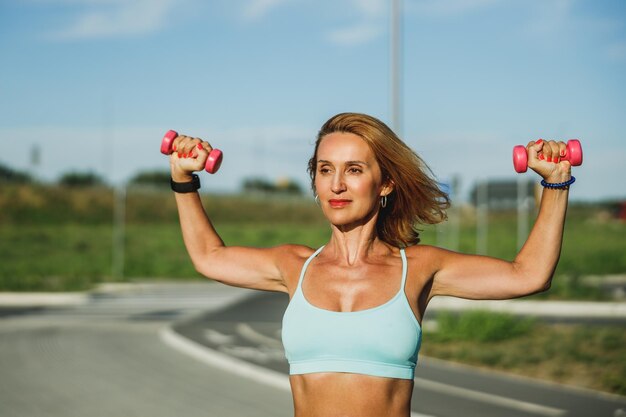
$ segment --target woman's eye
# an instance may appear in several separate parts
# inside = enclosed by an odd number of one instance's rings
[[[352,167],[347,170],[351,173],[355,174],[356,173],[360,173],[363,171],[360,168],[356,167]]]
[[[328,168],[323,167],[319,169],[319,173],[324,174],[326,174],[330,172],[330,169]]]

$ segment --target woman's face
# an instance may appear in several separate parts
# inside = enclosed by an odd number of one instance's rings
[[[323,212],[333,225],[344,226],[361,224],[370,218],[377,210],[381,196],[391,192],[391,187],[383,183],[380,167],[369,145],[359,136],[351,133],[335,132],[323,137],[318,147],[315,186]]]

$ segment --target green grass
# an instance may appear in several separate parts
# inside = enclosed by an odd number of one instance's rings
[[[535,324],[534,319],[520,319],[515,316],[508,314],[494,314],[486,311],[476,310],[472,310],[459,315],[449,312],[442,312],[437,315],[437,321],[438,329],[435,335],[436,339],[441,342],[452,341],[471,341],[485,343],[494,342],[498,342],[526,335],[533,331]]]
[[[70,291],[85,290],[102,281],[117,281],[119,277],[112,277],[112,228],[108,225],[90,225],[68,224],[64,225],[12,226],[4,224],[0,230],[0,252],[3,260],[0,266],[0,291]],[[190,261],[183,244],[179,226],[175,223],[160,224],[133,224],[126,227],[124,274],[126,279],[139,278],[162,279],[200,279]],[[320,246],[328,239],[329,229],[324,225],[304,225],[300,226],[261,224],[238,224],[226,223],[217,226],[218,231],[228,245],[248,245],[260,247],[272,246],[287,242],[304,244],[314,247]]]
[[[617,221],[597,219],[602,211],[601,207],[594,209],[573,207],[568,210],[564,232],[563,244],[559,264],[556,271],[557,275],[615,274],[626,273],[626,223]],[[490,213],[488,224],[488,255],[512,261],[517,252],[517,214],[513,210],[504,212]],[[476,253],[476,231],[475,220],[469,216],[464,216],[461,227],[459,243],[459,251],[467,253]],[[449,225],[444,223],[443,228],[449,231]],[[444,247],[448,241],[443,240]]]
[[[90,288],[110,275],[112,234],[110,226],[69,224],[67,225],[32,226],[3,225],[0,231],[0,251],[2,258],[0,266],[0,290],[23,291],[56,291],[81,290]]]
[[[433,357],[542,379],[626,395],[626,340],[626,333],[620,325],[611,326],[547,324],[503,314],[480,311],[471,311],[457,315],[437,314],[437,331],[425,331],[421,354]]]
[[[164,225],[133,225],[128,227],[127,231],[125,275],[131,277],[167,278],[169,279],[198,277],[191,263],[184,247],[179,226],[174,223]],[[328,238],[328,228],[323,225],[306,225],[295,227],[288,225],[225,223],[215,226],[218,232],[227,245],[243,245],[259,247],[269,247],[288,242],[303,244],[313,247],[321,246]]]
[[[1,185],[0,190],[0,290],[30,291],[37,290],[82,290],[102,281],[142,279],[198,279],[182,244],[175,202],[171,192],[163,189],[129,189],[126,198],[124,273],[122,278],[112,274],[113,207],[116,196],[110,188],[65,189],[52,186],[21,186]],[[329,235],[329,228],[319,209],[310,198],[268,198],[260,196],[203,195],[203,203],[226,244],[266,247],[286,243],[299,243],[317,247],[325,243]],[[561,259],[550,292],[535,297],[569,299],[602,299],[606,297],[595,288],[583,285],[580,279],[583,275],[626,274],[626,224],[609,220],[602,206],[573,206],[569,210]],[[514,258],[517,244],[516,212],[493,212],[489,218],[488,255],[510,260]],[[475,221],[471,213],[464,213],[461,222],[458,251],[469,253],[476,252]],[[426,227],[422,234],[422,243],[446,245],[451,239],[441,232],[450,231],[450,224]]]
[[[78,189],[71,190],[44,186],[4,186],[0,187],[0,291],[74,291],[90,289],[99,282],[140,279],[193,280],[203,279],[194,271],[183,244],[173,197],[168,190],[130,190],[127,196],[124,247],[124,276],[119,278],[112,273],[113,212],[114,192],[109,188]],[[626,334],[621,327],[549,325],[508,316],[482,312],[472,312],[459,316],[440,314],[438,333],[426,332],[422,353],[432,356],[626,395]],[[220,196],[204,195],[203,202],[226,244],[265,247],[286,243],[298,243],[317,248],[328,240],[329,229],[318,207],[309,199]],[[565,299],[606,299],[596,288],[584,285],[580,278],[585,275],[626,274],[626,224],[610,220],[602,206],[574,206],[569,210],[561,259],[550,291],[533,297]],[[488,255],[512,260],[516,253],[516,214],[512,212],[491,213],[489,220]],[[461,224],[458,250],[468,253],[476,252],[475,221],[472,216],[464,214]],[[427,227],[422,234],[422,243],[446,245],[450,237],[438,232],[449,230],[449,223],[436,227]]]

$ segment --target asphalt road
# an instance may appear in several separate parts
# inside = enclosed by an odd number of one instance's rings
[[[106,417],[117,416],[167,417],[180,416],[191,417],[292,416],[293,408],[290,394],[216,368],[203,365],[196,360],[167,346],[159,337],[159,331],[172,320],[196,312],[200,308],[217,309],[238,298],[243,294],[222,290],[216,286],[204,286],[195,288],[148,291],[143,293],[98,297],[81,307],[60,309],[8,310],[0,311],[0,417]]]
[[[287,367],[280,341],[280,319],[288,298],[284,295],[243,290],[212,284],[143,287],[133,291],[94,295],[85,305],[61,308],[0,309],[0,416],[193,416],[291,416],[293,410],[291,396],[288,390]],[[592,416],[623,417],[619,409],[626,410],[626,401],[622,398],[475,370],[421,358],[417,369],[413,402],[413,417],[492,416],[520,417],[536,416]],[[174,339],[200,348],[195,353],[176,345]],[[207,353],[212,361],[200,360]]]
[[[622,416],[622,410],[626,410],[626,399],[526,378],[514,377],[505,374],[482,371],[472,367],[461,366],[427,358],[420,358],[416,372],[412,409],[415,415],[442,417],[497,417],[566,416],[575,417]],[[280,322],[288,301],[287,295],[272,293],[258,293],[224,309],[198,316],[190,320],[182,321],[173,326],[174,331],[188,339],[229,357],[233,357],[272,371],[287,378],[288,370],[280,340]]]

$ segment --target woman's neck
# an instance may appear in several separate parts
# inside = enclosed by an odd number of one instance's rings
[[[340,226],[332,225],[332,234],[329,243],[325,246],[341,262],[351,266],[361,262],[373,253],[373,251],[387,245],[377,237],[376,228],[376,219],[374,218],[364,224],[356,226]]]

